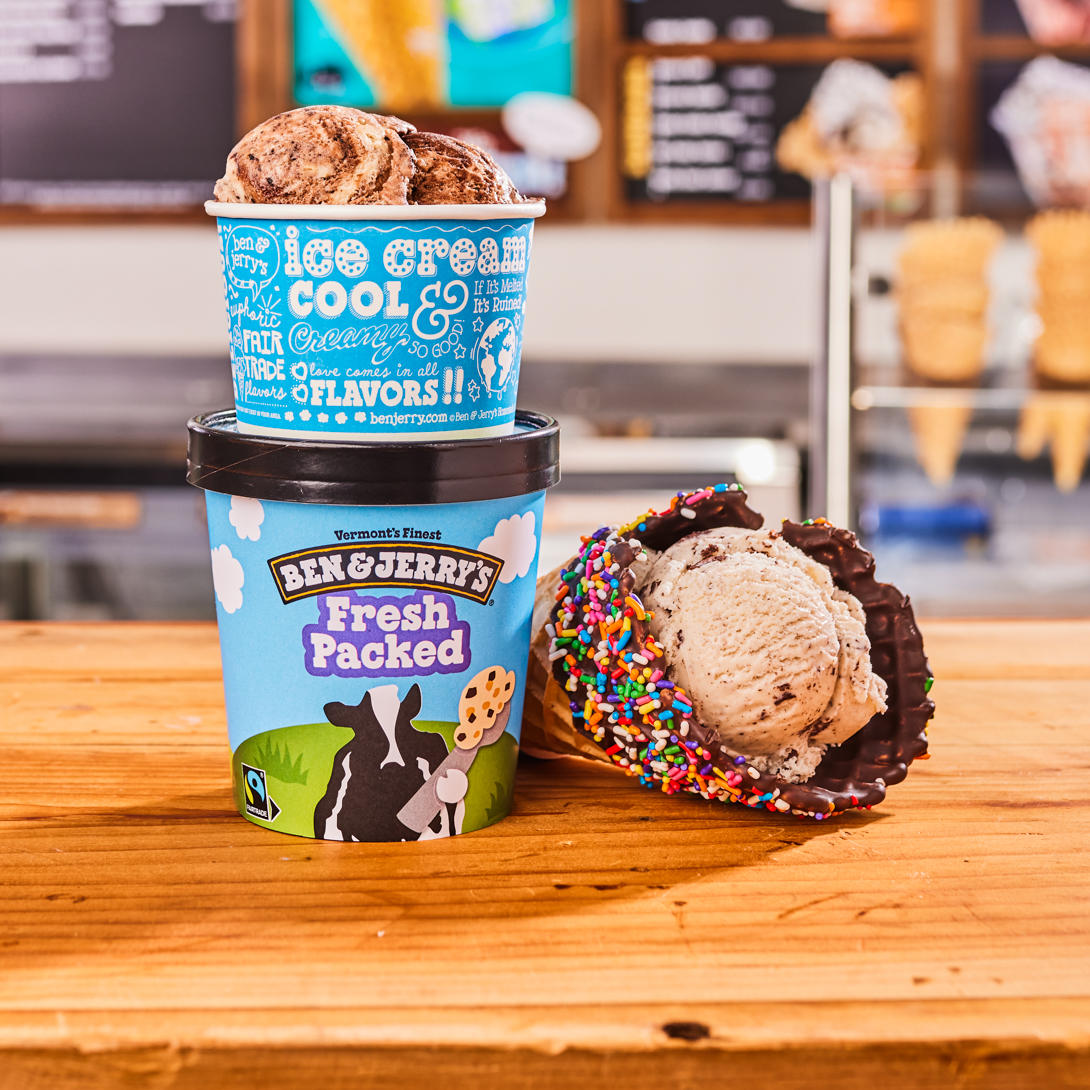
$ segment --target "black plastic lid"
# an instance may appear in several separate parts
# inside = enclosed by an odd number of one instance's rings
[[[513,435],[432,442],[356,442],[283,438],[239,433],[234,409],[205,413],[189,420],[188,482],[217,493],[277,501],[361,506],[423,504],[476,501],[535,493],[559,481],[559,428],[556,420],[538,413],[517,411]]]

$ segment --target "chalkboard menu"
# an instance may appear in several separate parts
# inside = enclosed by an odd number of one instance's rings
[[[67,2],[0,0],[3,47],[0,51],[0,205],[156,209],[190,205],[206,199],[235,138],[234,47],[236,9],[234,0],[71,0]]]
[[[718,64],[705,57],[631,58],[625,76],[625,131],[628,198],[634,200],[723,199],[754,202],[809,197],[810,185],[804,178],[778,170],[775,160],[775,142],[784,125],[801,113],[822,71],[821,65]]]
[[[826,33],[826,16],[812,3],[790,3],[785,0],[628,0],[626,7],[628,32],[630,36],[659,44],[708,42],[717,39],[740,41],[763,41],[773,37],[822,35]]]
[[[781,170],[776,161],[775,146],[784,127],[803,112],[826,66],[818,64],[717,63],[706,56],[681,57],[629,58],[623,77],[624,111],[623,130],[627,199],[636,201],[723,200],[751,203],[809,198],[811,185],[803,176]],[[893,75],[904,66],[875,66],[886,75]]]

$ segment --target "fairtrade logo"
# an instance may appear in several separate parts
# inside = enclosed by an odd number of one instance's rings
[[[265,771],[242,763],[245,805],[247,813],[262,820],[273,822],[282,810],[268,795]]]

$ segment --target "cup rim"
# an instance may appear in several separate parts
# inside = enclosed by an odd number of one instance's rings
[[[222,219],[377,221],[533,219],[543,216],[547,208],[543,199],[507,204],[359,205],[307,204],[270,204],[205,201],[204,208],[208,215]]]

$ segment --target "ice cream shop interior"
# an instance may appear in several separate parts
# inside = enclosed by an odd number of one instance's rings
[[[923,617],[1085,617],[1090,604],[1090,3],[1080,0],[149,0],[0,1],[0,617],[7,620],[213,619],[216,607],[205,497],[186,481],[188,417],[251,402],[255,434],[276,412],[300,434],[322,424],[353,440],[390,438],[403,414],[434,405],[437,438],[459,443],[459,428],[502,420],[502,392],[561,423],[560,476],[541,513],[540,573],[562,564],[597,526],[618,526],[680,492],[740,484],[767,526],[822,517],[854,531]],[[255,227],[244,215],[247,204],[466,204],[519,208],[520,226],[498,249],[486,221],[429,247],[323,237],[319,220],[297,229],[289,215]],[[351,346],[420,379],[335,385],[320,352]],[[411,278],[437,277],[426,308],[409,313]],[[286,603],[301,569],[285,562],[279,587]],[[337,147],[336,170],[311,154],[322,141]],[[292,310],[285,324],[272,316],[278,299]],[[385,332],[358,334],[377,313]]]

